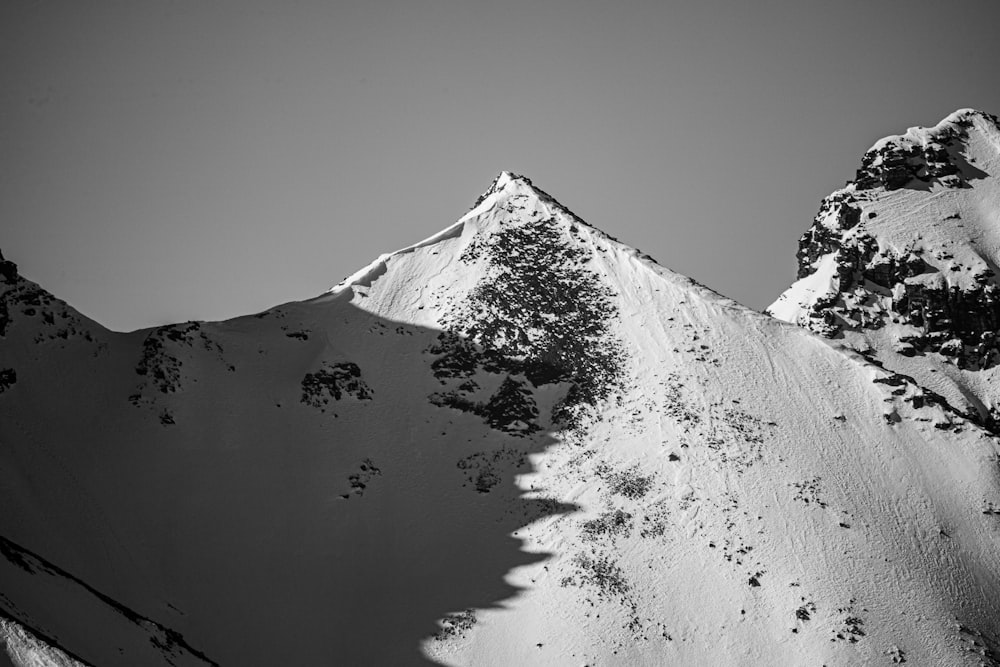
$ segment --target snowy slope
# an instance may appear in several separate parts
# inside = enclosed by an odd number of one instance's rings
[[[912,128],[904,135],[881,139],[866,154],[856,180],[826,198],[810,231],[800,240],[799,279],[767,310],[777,318],[802,325],[825,335],[844,338],[852,347],[873,354],[887,367],[911,376],[994,429],[1000,409],[1000,383],[995,375],[1000,356],[1000,299],[996,271],[1000,257],[1000,130],[996,117],[967,109],[955,112],[932,128]]]
[[[321,664],[579,665],[584,664],[1000,664],[1000,453],[995,438],[910,381],[806,332],[739,306],[590,227],[523,178],[504,172],[461,220],[423,243],[380,258],[324,295],[224,323],[188,323],[128,334],[109,333],[48,295],[26,299],[35,287],[7,268],[4,300],[9,317],[0,351],[0,367],[11,380],[0,398],[0,504],[0,535],[179,636],[208,660],[224,665]],[[0,604],[20,624],[64,638],[61,648],[94,665],[131,664],[112,652],[68,639],[78,620],[55,605],[24,618],[10,610],[40,604],[20,589]],[[0,592],[13,589],[0,569]],[[110,648],[123,630],[108,628]]]
[[[6,619],[0,619],[0,648],[4,649],[0,654],[0,667],[88,667],[83,663],[77,661],[62,651],[41,640],[22,626]]]

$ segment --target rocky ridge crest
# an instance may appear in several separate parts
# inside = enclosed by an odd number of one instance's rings
[[[797,281],[767,311],[775,317],[802,325],[826,337],[855,339],[857,349],[880,348],[882,355],[911,357],[931,355],[963,371],[989,370],[1000,364],[1000,287],[997,280],[996,220],[1000,213],[1000,190],[996,181],[1000,152],[1000,120],[988,113],[966,109],[955,112],[932,128],[912,128],[903,135],[882,139],[866,152],[854,180],[824,199],[810,229],[799,239]]]

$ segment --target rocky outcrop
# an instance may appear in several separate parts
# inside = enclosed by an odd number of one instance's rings
[[[371,400],[372,391],[362,378],[361,370],[358,365],[352,362],[341,362],[339,363],[325,363],[323,367],[311,373],[307,373],[301,382],[302,393],[301,402],[324,411],[329,404],[330,400],[339,401],[346,395],[351,396],[358,400]]]
[[[66,304],[36,284],[21,276],[15,263],[5,259],[0,252],[0,338],[4,338],[16,320],[22,319],[33,322],[30,326],[36,329],[34,343],[47,343],[51,341],[67,341],[71,339],[81,339],[91,343],[96,343],[96,333],[91,322],[87,321]]]
[[[2,252],[0,252],[0,281],[6,284],[14,284],[18,278],[17,264],[4,258]]]
[[[970,164],[962,154],[962,149],[975,115],[986,117],[996,123],[996,117],[978,112],[957,112],[948,124],[941,126],[925,137],[908,134],[900,137],[890,137],[874,146],[863,156],[861,168],[856,172],[855,185],[858,190],[870,190],[881,187],[889,191],[904,188],[926,189],[935,183],[951,188],[967,188],[970,180],[984,177],[985,173]]]
[[[974,181],[991,176],[970,159],[970,141],[990,147],[992,139],[983,142],[984,132],[994,137],[1000,130],[997,117],[965,109],[951,115],[934,128],[913,128],[904,135],[882,139],[866,152],[855,181],[824,199],[811,228],[799,239],[797,279],[814,278],[810,292],[798,302],[803,306],[794,321],[828,337],[839,337],[846,332],[878,329],[888,324],[897,325],[895,351],[908,356],[934,352],[949,358],[961,368],[984,369],[1000,364],[1000,296],[991,258],[981,256],[958,208],[940,216],[938,206],[938,198],[947,189],[970,189]],[[925,199],[900,200],[894,190],[930,190]],[[795,299],[793,287],[783,298]]]
[[[804,278],[815,271],[815,263],[823,256],[841,249],[843,232],[854,228],[860,220],[861,212],[855,205],[858,199],[853,191],[841,190],[823,200],[820,210],[815,218],[813,227],[800,238],[797,255],[798,265],[797,279]]]
[[[0,371],[0,394],[2,394],[13,386],[17,380],[17,375],[15,369],[11,368],[6,368],[1,370]]]
[[[809,275],[813,267],[809,257],[834,253],[835,266],[834,289],[813,303],[807,324],[812,330],[832,338],[846,330],[878,329],[889,322],[909,326],[910,331],[899,336],[897,351],[906,355],[934,352],[954,358],[959,367],[986,368],[1000,363],[1000,295],[993,271],[987,269],[975,275],[972,285],[951,285],[942,272],[927,262],[921,247],[912,247],[899,252],[880,250],[877,239],[867,234],[859,235],[845,242],[822,227],[820,233],[809,233],[804,238],[800,274]]]

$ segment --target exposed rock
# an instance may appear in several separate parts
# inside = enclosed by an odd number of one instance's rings
[[[331,398],[339,402],[346,394],[360,400],[369,400],[372,395],[371,390],[362,378],[359,366],[351,362],[325,363],[323,367],[312,373],[307,373],[301,383],[302,392],[301,402],[324,411]]]
[[[2,252],[0,252],[0,278],[4,283],[12,285],[16,283],[19,277],[17,266],[15,263],[4,258]]]
[[[1000,133],[1000,123],[995,116],[967,110],[954,114],[933,129],[914,128],[904,135],[883,139],[865,154],[855,182],[825,198],[810,230],[801,237],[797,254],[799,281],[811,277],[824,285],[813,293],[794,321],[830,338],[851,331],[874,330],[891,323],[902,326],[893,350],[906,357],[934,352],[949,358],[961,368],[989,368],[1000,362],[1000,293],[990,258],[981,256],[973,244],[964,247],[949,243],[946,229],[963,226],[961,213],[954,212],[937,220],[913,219],[911,236],[902,236],[898,225],[883,232],[893,220],[878,216],[874,208],[882,208],[898,189],[969,188],[971,182],[990,176],[968,159],[971,128],[980,123],[979,135]],[[934,202],[929,198],[914,205],[919,212]],[[928,238],[928,224],[937,233],[933,241]],[[768,311],[779,311],[780,299]],[[906,215],[904,209],[893,215]]]
[[[855,183],[857,190],[869,190],[880,187],[890,191],[905,188],[927,189],[934,182],[949,188],[960,188],[969,187],[969,180],[984,177],[984,173],[965,160],[961,152],[962,144],[968,137],[968,131],[972,124],[970,114],[954,118],[953,122],[935,129],[928,137],[916,139],[908,135],[889,138],[877,144],[864,155],[861,168],[856,172]],[[996,123],[996,118],[985,114],[978,114],[991,119]]]
[[[17,375],[15,370],[11,368],[8,368],[0,370],[0,394],[2,394],[17,382]]]

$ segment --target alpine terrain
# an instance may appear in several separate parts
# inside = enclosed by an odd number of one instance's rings
[[[995,432],[1000,422],[1000,379],[996,374],[1000,356],[1000,291],[997,274],[1000,250],[1000,124],[995,116],[967,109],[955,112],[933,128],[911,128],[906,134],[881,139],[865,155],[855,180],[825,199],[812,227],[800,240],[798,280],[767,310],[776,317],[805,326],[822,335],[839,339],[893,371],[913,377],[922,385],[938,393],[971,418]]]
[[[422,243],[385,255],[319,297],[224,322],[189,322],[129,333],[109,332],[2,263],[0,331],[0,632],[13,665],[857,665],[1000,665],[1000,448],[986,409],[992,356],[959,315],[982,301],[975,323],[992,322],[991,226],[996,227],[997,126],[985,115],[962,111],[938,127],[879,145],[859,182],[831,198],[804,249],[802,278],[777,313],[834,339],[750,310],[658,265],[653,259],[588,225],[525,178],[504,171],[462,219]],[[955,305],[949,314],[905,322],[900,298]],[[854,248],[867,264],[840,268]],[[942,302],[932,302],[934,278],[947,288]]]

